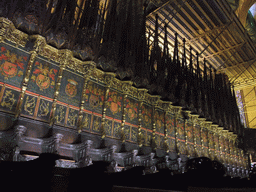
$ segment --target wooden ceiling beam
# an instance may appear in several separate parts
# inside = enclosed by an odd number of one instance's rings
[[[222,68],[217,71],[225,71],[225,70],[237,68],[244,67],[244,65],[249,64],[249,62],[255,62],[256,60],[256,58],[253,59],[245,62],[240,63],[236,65],[231,66]]]
[[[191,38],[194,38],[192,37],[194,36],[187,32],[187,30],[175,19],[177,18],[173,18],[172,21],[176,23],[182,30],[184,32]],[[167,28],[168,32],[171,31],[172,31],[173,35],[175,32],[179,32],[179,30],[174,26],[172,26],[171,30],[169,27]],[[187,25],[190,30],[196,33],[192,26],[191,26],[184,20],[183,22]],[[151,17],[150,17],[151,23],[152,25],[150,27],[152,31],[154,31],[154,27],[153,20],[155,20]],[[162,19],[166,18],[161,14],[162,11],[164,12],[167,10],[161,10],[158,14],[160,16],[158,17]],[[216,61],[214,62],[209,61],[209,62],[213,67],[216,65],[212,63],[218,63],[216,59],[214,58],[212,58]],[[199,43],[200,44],[196,44],[203,50],[204,50],[204,46]],[[199,52],[201,51],[197,49],[196,46],[192,45],[195,51]],[[209,48],[211,52],[216,52],[210,46]],[[205,44],[206,46],[209,43],[203,40],[202,40]],[[207,52],[209,56],[211,54],[208,49]],[[181,34],[179,35],[183,38],[185,37]],[[209,41],[213,41],[209,38],[211,37],[208,37]],[[225,27],[226,26],[227,28],[227,25],[223,26]],[[160,27],[163,28],[163,26]],[[217,46],[216,43],[215,46]],[[220,59],[222,60],[221,57]],[[167,14],[166,12],[165,14]],[[161,38],[163,38],[162,36]]]
[[[231,47],[230,47],[218,52],[215,52],[215,53],[205,57],[206,59],[214,56],[222,54],[224,52],[232,50],[237,48],[241,48],[242,46],[246,44],[246,42],[245,42],[238,44]]]
[[[215,18],[217,20],[219,20],[217,21],[221,24],[223,24],[221,20],[219,18],[217,14],[216,16],[216,14],[210,5],[205,1],[202,1],[206,3],[205,4]],[[194,1],[195,1],[196,0],[194,0]]]
[[[199,14],[192,8],[188,2],[185,3],[187,4],[185,4],[196,17],[205,27],[207,30],[211,30],[207,24],[205,22],[200,16],[201,15],[197,15]],[[189,18],[195,22],[191,16]]]
[[[211,24],[213,27],[219,27],[217,26],[216,26],[208,15],[201,7],[195,0],[192,0],[192,1],[198,8],[203,14],[206,18]]]
[[[160,10],[164,7],[169,4],[171,0],[168,0],[168,1],[159,6],[159,7],[147,15],[147,17],[149,17],[154,13]],[[155,4],[154,2],[153,4]]]
[[[241,90],[249,87],[256,86],[256,78],[242,82],[232,84],[234,85],[234,89],[237,90]]]

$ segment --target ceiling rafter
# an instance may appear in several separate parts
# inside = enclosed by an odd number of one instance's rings
[[[205,57],[206,59],[214,56],[219,55],[227,51],[234,50],[232,49],[240,48],[247,43],[245,42],[238,44],[231,47],[230,47],[218,52],[216,52],[210,55]]]
[[[234,13],[229,9],[227,9],[228,4],[222,0],[218,0],[213,5],[212,2],[205,1],[203,6],[196,0],[184,0],[180,1],[178,0],[166,1],[167,0],[161,2],[159,7],[147,16],[148,20],[152,20],[146,24],[150,26],[150,30],[154,33],[155,21],[155,14],[159,14],[159,27],[161,28],[159,37],[163,42],[164,34],[163,30],[165,23],[169,23],[167,30],[170,41],[169,44],[173,48],[174,34],[176,31],[181,38],[179,40],[179,45],[182,45],[181,39],[186,38],[186,49],[191,45],[195,52],[203,53],[199,59],[201,63],[203,58],[206,58],[209,64],[219,71],[225,72],[232,81],[235,86],[245,85],[245,82],[249,82],[254,85],[254,74],[256,70],[256,66],[252,63],[256,57],[256,50],[250,38]],[[223,15],[220,17],[217,13],[221,10]],[[208,16],[207,11],[211,12]],[[201,17],[203,13],[204,17]]]

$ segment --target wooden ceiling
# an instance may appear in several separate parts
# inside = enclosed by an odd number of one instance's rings
[[[247,127],[256,129],[256,65],[256,50],[255,45],[247,33],[247,31],[241,22],[241,18],[238,18],[237,15],[246,15],[239,13],[235,13],[229,3],[225,0],[150,0],[155,6],[157,8],[148,15],[147,26],[150,34],[154,35],[155,21],[155,14],[159,15],[159,27],[160,38],[164,38],[164,26],[166,22],[168,25],[168,34],[170,47],[174,47],[174,35],[176,31],[179,34],[181,51],[182,51],[182,39],[186,38],[186,47],[188,50],[190,45],[193,47],[194,51],[199,53],[201,62],[205,58],[207,59],[207,63],[212,66],[220,72],[227,74],[231,83],[233,84],[235,89],[240,91],[242,103],[244,103],[238,107],[244,107],[241,111],[245,117]],[[239,7],[244,6],[239,1]],[[247,3],[254,4],[251,1]]]
[[[182,47],[182,38],[186,38],[186,47],[192,46],[194,51],[199,53],[201,62],[205,58],[207,59],[207,63],[219,71],[227,74],[231,82],[235,87],[236,91],[247,87],[256,85],[256,48],[240,21],[226,0],[153,0],[151,1],[157,8],[148,15],[147,26],[150,34],[154,34],[155,19],[155,15],[159,14],[159,32],[162,40],[164,36],[164,27],[165,23],[169,24],[167,29],[170,45],[170,47],[173,47],[174,37],[176,31],[180,37],[180,47]]]

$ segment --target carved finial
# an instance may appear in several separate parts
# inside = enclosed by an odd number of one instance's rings
[[[105,72],[105,82],[108,87],[112,87],[114,83],[114,77],[117,75],[115,73],[107,72]]]
[[[143,101],[145,99],[146,93],[149,91],[146,89],[138,89],[138,97],[140,101]]]
[[[131,92],[131,85],[134,83],[131,81],[125,81],[121,83],[123,84],[122,85],[121,88],[124,93],[127,94]]]
[[[83,63],[83,68],[84,76],[90,76],[96,68],[96,63],[92,61],[87,61]]]

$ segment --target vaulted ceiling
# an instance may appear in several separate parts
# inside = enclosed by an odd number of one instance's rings
[[[192,46],[194,51],[199,53],[201,62],[205,57],[207,60],[207,64],[212,66],[220,72],[226,73],[230,81],[234,86],[235,90],[238,90],[241,95],[241,99],[244,109],[241,110],[245,115],[247,127],[256,128],[256,60],[256,41],[256,26],[252,20],[248,21],[248,12],[256,0],[168,0],[151,0],[152,5],[156,8],[148,15],[147,27],[150,34],[154,34],[155,18],[157,13],[159,16],[159,32],[161,37],[164,38],[164,24],[168,24],[167,30],[170,41],[170,47],[173,47],[174,34],[177,32],[180,38],[180,48],[183,44],[181,39],[186,38],[186,47]],[[256,16],[256,9],[251,9],[252,16]],[[255,34],[251,33],[255,31]]]

